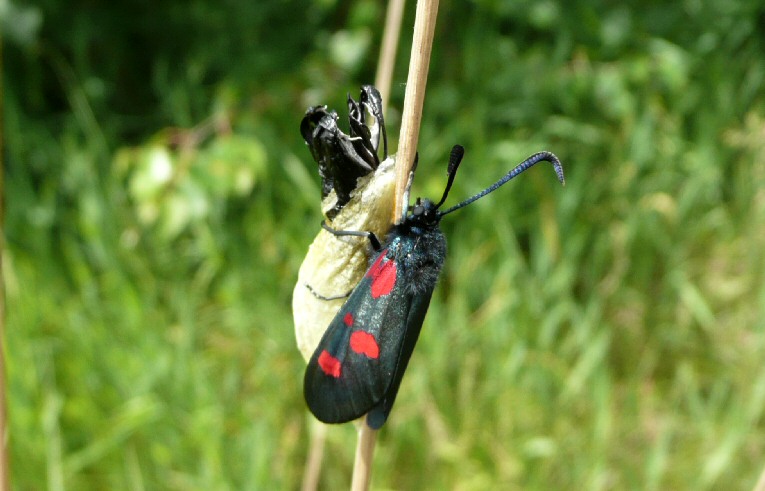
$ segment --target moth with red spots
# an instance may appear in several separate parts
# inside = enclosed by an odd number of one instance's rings
[[[532,155],[487,189],[444,211],[438,211],[446,199],[465,151],[459,144],[452,149],[449,162],[447,186],[439,203],[419,199],[407,209],[399,224],[393,226],[382,244],[372,232],[334,230],[323,224],[324,228],[339,236],[361,236],[369,239],[375,251],[369,268],[330,324],[309,361],[304,378],[304,396],[310,410],[320,421],[327,423],[345,423],[367,414],[366,422],[372,428],[380,428],[387,420],[421,329],[427,309],[446,255],[446,241],[439,227],[441,217],[467,205],[491,192],[540,161],[548,161],[553,165],[559,180],[564,183],[563,169],[558,158],[550,152],[542,152]],[[405,203],[410,192],[407,188]]]

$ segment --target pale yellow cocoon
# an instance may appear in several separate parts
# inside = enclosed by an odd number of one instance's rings
[[[298,348],[305,359],[309,360],[327,328],[346,298],[327,300],[319,298],[306,286],[322,297],[335,297],[347,294],[358,284],[367,268],[370,248],[369,240],[364,237],[343,236],[338,237],[321,228],[309,249],[299,271],[292,302],[296,337]],[[389,156],[374,173],[360,178],[350,200],[328,225],[336,230],[371,231],[382,241],[391,227],[395,185],[394,156]],[[333,190],[322,202],[322,209],[324,213],[335,205],[336,197]]]

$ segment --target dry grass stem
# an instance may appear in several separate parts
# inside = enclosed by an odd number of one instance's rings
[[[438,7],[438,0],[418,0],[417,5],[413,39],[400,134],[396,165],[396,181],[395,202],[393,219],[396,224],[400,219],[402,211],[406,206],[402,200],[407,181],[414,159],[417,146],[428,71]]]
[[[317,490],[320,476],[327,431],[328,426],[318,421],[312,421],[310,435],[310,444],[308,456],[304,471],[301,491],[312,491]]]
[[[358,432],[358,436],[351,489],[353,491],[365,491],[368,489],[371,477],[371,470],[377,432],[366,424],[364,416],[361,421]]]
[[[385,114],[390,95],[392,76],[395,64],[395,60],[403,14],[405,0],[390,0],[388,6],[385,25],[383,34],[375,84],[381,95],[383,106],[383,114]]]
[[[763,470],[759,477],[758,481],[753,489],[753,491],[765,491],[765,468],[763,468]]]
[[[9,488],[9,479],[8,438],[6,404],[5,358],[5,305],[4,301],[5,297],[4,286],[4,270],[2,262],[4,255],[4,235],[0,235],[0,491],[7,491]],[[0,230],[5,230],[4,223],[5,200],[4,191],[4,176],[3,172],[4,166],[0,165]],[[0,137],[0,156],[3,156],[2,147],[2,140]],[[2,99],[0,96],[0,114],[3,114],[2,109]],[[0,134],[2,134],[2,121],[0,121]],[[0,81],[0,94],[2,94],[2,85]],[[0,48],[0,55],[3,53]]]

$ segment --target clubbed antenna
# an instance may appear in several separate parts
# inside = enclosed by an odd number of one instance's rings
[[[450,155],[447,172],[448,174],[448,181],[442,197],[440,201],[435,206],[436,209],[443,204],[447,197],[456,175],[459,166],[464,155],[464,148],[460,145],[455,145],[452,149]]]
[[[548,161],[552,164],[560,182],[565,185],[564,176],[562,166],[558,158],[551,152],[545,151],[534,154],[518,165],[498,181],[488,188],[456,205],[440,213],[441,216],[445,215],[463,207],[492,192],[504,184],[540,161]],[[448,190],[454,177],[452,173],[447,188]],[[442,203],[446,196],[445,192]]]

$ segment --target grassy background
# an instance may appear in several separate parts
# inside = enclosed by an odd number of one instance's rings
[[[457,142],[468,151],[451,202],[480,190],[529,153],[553,150],[564,163],[568,185],[561,189],[549,168],[540,168],[444,221],[450,254],[394,412],[379,438],[372,485],[377,489],[751,489],[765,464],[765,14],[760,1],[652,2],[475,1],[441,4],[421,136],[416,195],[436,196],[442,191],[447,152]],[[289,301],[297,270],[318,223],[319,180],[297,128],[306,106],[325,103],[344,114],[344,95],[373,80],[385,5],[372,1],[173,1],[161,2],[13,1],[1,14],[4,55],[5,276],[8,309],[5,340],[14,490],[111,489],[294,489],[299,485],[311,421],[300,394],[304,364],[294,345]],[[322,488],[341,489],[348,486],[356,432],[347,424],[330,430]],[[388,134],[397,135],[410,41],[405,27],[390,105]]]

